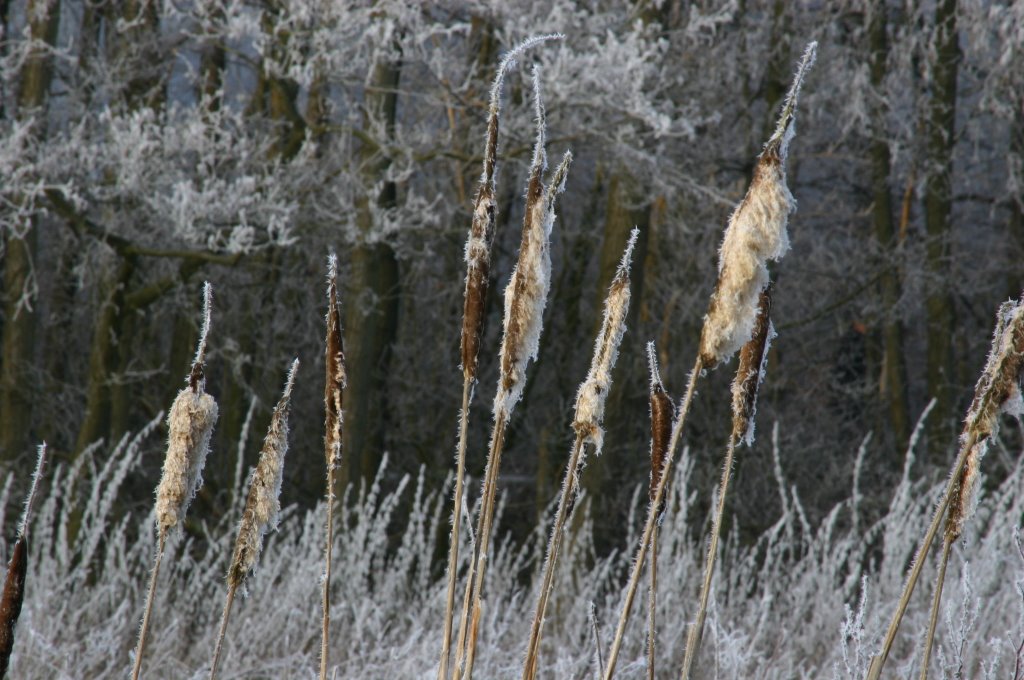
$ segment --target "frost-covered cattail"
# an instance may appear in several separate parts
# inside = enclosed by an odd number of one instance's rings
[[[202,472],[208,452],[213,429],[218,417],[218,407],[213,397],[205,392],[205,375],[204,370],[206,343],[210,326],[212,295],[210,284],[204,284],[204,301],[203,322],[198,347],[189,377],[189,385],[178,393],[168,414],[168,444],[161,478],[156,493],[156,519],[159,532],[165,535],[182,524],[189,505],[202,481]]]
[[[650,403],[651,437],[650,457],[651,463],[649,500],[653,503],[659,485],[672,428],[674,405],[663,385],[658,366],[654,341],[648,343],[647,348],[650,376]]]
[[[795,202],[786,184],[785,172],[789,144],[795,132],[795,112],[800,89],[806,74],[815,59],[817,42],[811,42],[802,58],[775,130],[758,159],[747,194],[730,217],[719,253],[718,281],[705,317],[700,343],[700,356],[704,367],[712,367],[729,359],[752,335],[759,295],[768,282],[767,261],[780,259],[790,247],[787,229],[788,216],[795,208]]]
[[[341,434],[343,407],[343,391],[346,384],[346,376],[337,279],[337,257],[332,253],[328,260],[328,310],[326,318],[325,361],[325,456],[328,467],[335,468],[340,464],[341,454]]]
[[[977,480],[980,470],[980,462],[998,428],[1000,413],[1021,414],[1024,410],[1020,387],[1021,373],[1024,366],[1024,296],[1018,302],[1004,302],[998,313],[991,349],[983,371],[976,385],[975,394],[965,420],[965,425],[961,440],[963,444],[971,446],[951,499],[946,529],[947,539],[956,540],[961,534],[965,523],[973,512]]]
[[[771,288],[770,284],[761,292],[758,304],[757,315],[752,336],[741,349],[738,369],[732,387],[733,436],[737,442],[752,446],[754,439],[754,419],[759,388],[764,378],[765,368],[770,344],[776,334],[770,319],[771,299]]]
[[[600,455],[603,443],[603,422],[606,399],[611,386],[613,368],[617,359],[619,348],[625,329],[630,300],[630,264],[632,254],[639,232],[635,227],[631,233],[624,254],[611,284],[605,301],[603,322],[595,344],[595,349],[589,371],[577,394],[573,427],[585,443],[593,444],[595,455]]]
[[[540,78],[538,70],[534,69],[534,94],[537,119],[537,134],[526,195],[526,209],[518,260],[505,293],[503,335],[500,353],[500,378],[494,406],[495,418],[507,417],[521,397],[525,382],[525,372],[530,360],[537,358],[544,311],[550,286],[551,264],[549,239],[554,220],[554,199],[563,188],[568,167],[571,162],[571,153],[567,152],[551,180],[549,191],[544,188],[543,173],[546,167],[545,136],[545,116],[540,90]]]
[[[258,560],[266,531],[275,529],[280,508],[279,500],[284,462],[288,447],[288,418],[291,394],[299,361],[295,358],[289,371],[283,392],[273,412],[270,424],[250,486],[227,578],[230,587],[239,587],[248,573],[252,572]]]
[[[496,184],[496,162],[499,126],[500,98],[504,77],[514,66],[517,58],[526,50],[544,41],[564,38],[560,33],[532,37],[520,43],[503,57],[491,88],[482,172],[474,204],[471,227],[465,250],[465,259],[467,267],[464,296],[464,311],[461,344],[462,369],[468,379],[475,380],[484,319],[486,298],[489,282],[490,262],[497,209],[495,200]]]
[[[37,462],[29,493],[26,499],[24,511],[19,526],[18,533],[6,574],[2,595],[0,599],[0,679],[6,676],[13,647],[15,630],[23,604],[28,564],[28,537],[32,506],[45,465],[47,449],[45,442],[38,447]]]

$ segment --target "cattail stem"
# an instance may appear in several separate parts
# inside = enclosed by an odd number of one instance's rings
[[[211,666],[209,680],[214,680],[217,672],[221,655],[223,642],[225,638],[227,627],[234,598],[237,586],[231,583],[228,590],[223,611]]]
[[[541,635],[546,609],[553,587],[555,570],[566,520],[570,510],[570,505],[577,492],[578,473],[585,444],[586,433],[578,433],[566,470],[561,493],[548,546],[544,567],[544,572],[531,629],[522,676],[522,680],[533,680],[536,675]]]
[[[698,355],[690,375],[678,416],[674,423],[655,497],[650,504],[644,531],[630,577],[625,598],[603,676],[603,680],[610,680],[614,675],[615,668],[631,609],[639,584],[647,551],[651,543],[662,503],[667,489],[675,453],[695,392],[696,384],[704,367],[702,358]]]
[[[334,494],[335,478],[333,466],[328,466],[327,479],[327,505],[325,557],[325,565],[322,589],[322,624],[321,635],[320,668],[319,676],[320,680],[326,680],[329,657],[328,650],[330,619],[330,589],[332,566],[331,556],[333,543]]]
[[[154,600],[157,581],[166,542],[166,530],[160,530],[158,539],[158,543],[149,585],[147,597],[137,645],[131,678],[135,680],[139,679],[147,632]]]
[[[730,437],[720,483],[718,499],[714,516],[710,543],[706,560],[705,570],[696,619],[689,628],[681,676],[682,680],[688,680],[700,646],[707,610],[710,592],[725,506],[726,496],[731,476],[736,445],[735,433]]]
[[[948,534],[944,540],[943,547],[930,616],[929,623],[924,645],[920,680],[927,680],[932,646],[936,629],[947,566],[953,540]]]
[[[970,452],[977,440],[977,433],[971,430],[962,446],[955,462],[944,493],[934,512],[932,521],[915,555],[913,565],[879,653],[873,658],[865,680],[879,680],[882,670],[890,652],[897,632],[933,541],[939,529],[950,500],[960,481],[960,476]]]
[[[472,378],[465,372],[460,417],[456,475],[448,567],[448,579],[442,649],[437,678],[441,680],[447,680],[453,621],[461,521],[461,512],[463,497],[466,449],[467,445],[469,404],[472,391]]]
[[[648,604],[648,635],[647,656],[648,680],[655,680],[656,625],[657,576],[657,557],[659,529],[656,524],[651,539],[649,566],[649,574],[650,578]]]
[[[464,680],[471,680],[475,655],[479,622],[482,611],[482,589],[486,570],[498,475],[509,416],[506,411],[499,410],[495,421],[485,473],[485,477],[477,535],[477,547],[475,557],[476,566],[473,587],[471,617],[471,623],[466,641],[465,666],[460,677]]]

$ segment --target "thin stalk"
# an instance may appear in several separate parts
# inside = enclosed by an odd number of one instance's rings
[[[931,611],[929,623],[924,646],[920,680],[927,680],[931,652],[939,611],[948,561],[952,543],[951,537],[947,536],[944,541],[943,548]]]
[[[157,549],[153,567],[139,636],[131,678],[134,680],[138,680],[141,672],[141,665],[149,622],[153,604],[158,576],[166,541],[166,530],[160,530]]]
[[[468,428],[468,413],[473,380],[468,372],[464,372],[464,379],[457,456],[457,464],[448,567],[448,579],[442,650],[437,677],[438,680],[446,680],[448,675],[457,573],[461,518],[461,510],[463,499],[464,475]]]
[[[472,557],[470,561],[466,578],[466,586],[461,610],[459,631],[456,642],[456,649],[455,664],[452,670],[452,678],[458,678],[464,665],[466,639],[468,634],[468,627],[466,624],[469,619],[469,612],[472,600],[472,596],[473,592],[472,587],[475,575],[475,544],[473,550],[474,557]]]
[[[703,583],[700,595],[697,616],[689,630],[681,676],[682,680],[688,680],[700,646],[707,610],[710,592],[725,506],[726,496],[731,474],[736,445],[736,437],[734,433],[729,440],[726,457],[720,483],[718,500],[713,523],[711,539],[707,556]]]
[[[553,587],[554,577],[562,535],[572,499],[577,491],[577,474],[585,444],[586,433],[577,434],[567,467],[545,561],[543,577],[529,639],[522,676],[522,680],[533,680],[536,675],[542,629],[546,609]]]
[[[648,643],[647,654],[648,680],[655,680],[656,623],[657,572],[657,555],[659,530],[656,524],[651,538],[650,557],[650,579],[648,605]]]
[[[230,585],[228,590],[220,624],[212,662],[209,680],[215,680],[216,675],[218,668],[227,627],[236,589],[236,585]]]
[[[482,590],[486,569],[498,474],[501,456],[504,444],[505,432],[509,417],[507,412],[499,411],[496,419],[487,462],[477,537],[475,580],[473,584],[472,605],[469,632],[466,640],[465,663],[461,676],[462,680],[471,680],[474,662],[479,623],[482,611]]]
[[[328,653],[330,618],[330,588],[332,568],[332,562],[334,502],[335,471],[333,466],[328,466],[327,477],[327,510],[326,531],[325,564],[324,578],[322,586],[322,619],[320,665],[320,671],[319,676],[320,680],[326,680],[329,657]]]
[[[873,658],[865,680],[879,680],[882,670],[890,652],[897,632],[909,602],[927,555],[937,533],[954,490],[959,483],[962,470],[970,452],[977,440],[977,434],[972,431],[963,445],[953,467],[944,493],[934,512],[933,519],[915,556],[914,562],[879,654]]]
[[[687,387],[679,413],[673,427],[655,497],[650,504],[644,531],[631,574],[626,596],[611,647],[602,680],[609,680],[613,677],[618,655],[631,609],[639,584],[647,551],[654,533],[660,508],[667,488],[675,453],[695,391],[696,384],[703,369],[702,357],[698,356],[689,377]]]

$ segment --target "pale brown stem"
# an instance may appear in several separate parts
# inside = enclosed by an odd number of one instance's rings
[[[547,606],[553,586],[555,571],[563,532],[571,501],[577,490],[577,474],[585,444],[583,434],[577,434],[572,453],[567,465],[560,498],[553,525],[544,566],[544,573],[531,629],[522,676],[522,680],[533,680],[536,675],[543,623]]]
[[[658,528],[656,525],[651,538],[650,557],[650,577],[648,607],[648,645],[647,652],[648,680],[655,680],[656,623],[657,575]]]
[[[647,552],[655,529],[659,513],[668,485],[675,453],[695,391],[696,384],[703,369],[703,363],[699,355],[690,376],[679,414],[673,426],[655,496],[650,503],[644,531],[630,577],[625,599],[611,647],[602,680],[609,680],[613,677],[618,655],[633,602],[635,597]]]
[[[472,379],[467,372],[464,379],[459,431],[454,499],[448,568],[448,577],[446,607],[441,656],[436,680],[446,680],[448,675],[457,573],[464,477],[467,440],[469,403],[472,387]]]
[[[131,679],[136,680],[140,677],[142,660],[148,627],[152,610],[159,571],[166,542],[166,530],[161,529],[159,533],[158,544],[149,586],[142,623],[140,629]]]
[[[874,656],[866,676],[866,680],[879,680],[882,670],[887,659],[903,616],[905,612],[929,550],[938,531],[950,499],[957,484],[970,451],[977,441],[977,433],[971,432],[964,443],[955,462],[942,498],[936,508],[931,523],[915,556],[914,562],[879,654]]]
[[[507,412],[499,411],[494,427],[486,469],[484,487],[477,533],[477,540],[475,578],[473,585],[472,606],[469,630],[466,641],[465,664],[460,677],[464,680],[471,680],[480,619],[482,610],[482,590],[487,565],[490,535],[493,516],[499,466],[504,443],[505,430],[509,419]]]
[[[930,661],[930,656],[936,628],[946,572],[952,541],[948,535],[944,541],[942,554],[936,584],[928,628],[924,645],[920,680],[927,680]]]
[[[705,570],[696,619],[689,629],[681,675],[681,680],[688,680],[700,646],[706,615],[721,529],[725,508],[726,496],[732,470],[736,444],[736,435],[730,435],[726,457],[720,483],[718,500],[712,528],[712,533],[706,561]]]
[[[322,586],[322,631],[319,680],[326,680],[329,660],[330,597],[330,590],[332,567],[333,534],[335,470],[333,464],[329,464],[327,474],[327,510],[324,580]]]
[[[215,680],[216,674],[218,669],[230,614],[237,585],[232,583],[228,589],[217,638],[210,673],[209,680]]]

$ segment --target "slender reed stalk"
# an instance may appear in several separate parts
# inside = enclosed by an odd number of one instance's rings
[[[947,535],[944,540],[932,603],[922,656],[922,666],[919,680],[927,680],[930,661],[930,656],[937,624],[948,560],[953,540]]]
[[[608,680],[614,676],[615,665],[664,496],[676,450],[692,401],[697,381],[705,368],[712,368],[727,360],[749,340],[753,333],[760,294],[768,283],[767,260],[779,260],[788,249],[787,221],[795,203],[785,183],[785,169],[789,144],[795,133],[796,106],[801,85],[816,56],[817,42],[810,42],[804,52],[775,130],[758,159],[751,184],[743,200],[730,217],[719,254],[718,279],[701,332],[700,346],[677,417],[673,425],[655,498],[650,504],[644,530],[633,568],[603,677]]]
[[[770,319],[771,295],[769,286],[760,295],[757,317],[752,338],[742,347],[737,373],[732,388],[733,427],[729,439],[718,492],[718,500],[712,526],[712,530],[696,618],[689,628],[681,676],[682,680],[688,680],[699,650],[706,616],[728,490],[736,446],[743,441],[749,446],[753,444],[754,418],[758,389],[763,379],[767,355],[774,332]]]
[[[474,578],[466,586],[473,589],[471,610],[464,609],[459,634],[467,626],[463,668],[455,668],[455,677],[471,680],[483,604],[482,591],[486,570],[498,475],[505,433],[512,410],[522,396],[528,363],[537,356],[542,327],[543,313],[550,284],[551,261],[549,239],[555,216],[555,199],[563,190],[572,155],[567,151],[545,188],[542,177],[546,166],[544,109],[540,93],[540,75],[535,67],[533,75],[534,100],[537,119],[537,133],[527,190],[524,223],[518,260],[505,293],[505,309],[498,385],[493,408],[494,424],[486,467],[476,539]]]
[[[0,605],[0,679],[4,678],[8,670],[14,642],[14,634],[23,604],[28,564],[28,544],[31,513],[41,476],[45,467],[47,448],[45,441],[38,447],[36,465],[11,557],[6,574]]]
[[[325,563],[322,587],[322,611],[321,642],[319,680],[326,680],[329,660],[330,596],[333,537],[335,472],[341,461],[341,431],[343,419],[343,392],[346,382],[346,376],[337,279],[337,257],[332,253],[328,260],[328,284],[327,288],[328,308],[326,319],[325,360],[325,439],[326,485],[326,535],[324,559]]]
[[[461,339],[461,359],[463,375],[463,389],[456,460],[456,472],[447,578],[446,609],[444,623],[441,654],[437,676],[438,680],[445,680],[448,676],[456,584],[464,482],[469,410],[477,377],[480,341],[482,336],[489,280],[491,254],[497,213],[496,192],[496,164],[499,126],[500,96],[505,75],[515,64],[516,59],[528,48],[550,39],[561,39],[559,35],[533,37],[517,45],[504,56],[499,65],[491,90],[482,174],[475,199],[471,227],[465,250],[467,269],[464,293],[464,312]]]
[[[204,284],[203,305],[203,320],[196,353],[187,380],[188,386],[177,394],[168,415],[168,444],[161,479],[157,488],[155,510],[158,535],[157,548],[135,654],[131,679],[138,680],[154,601],[158,575],[168,536],[174,531],[180,531],[189,505],[202,482],[202,472],[208,452],[213,429],[218,416],[218,407],[213,397],[205,392],[205,361],[207,341],[212,317],[212,288],[208,282]]]
[[[671,433],[673,404],[660,378],[654,341],[648,343],[647,348],[650,373],[650,398],[651,444],[650,452],[651,468],[649,490],[649,503],[655,501],[661,477],[663,465]],[[648,680],[655,680],[656,644],[657,563],[659,525],[655,524],[652,534],[650,549],[650,578],[648,604],[648,641],[647,652]],[[664,501],[656,512],[660,517],[664,511]]]
[[[1016,302],[1005,302],[999,310],[991,350],[984,369],[976,385],[974,397],[966,417],[963,431],[960,437],[961,446],[942,496],[934,511],[931,522],[915,555],[914,562],[880,650],[873,658],[866,676],[867,680],[879,680],[926,558],[948,507],[950,511],[946,527],[946,541],[951,543],[961,532],[972,511],[973,493],[979,471],[980,459],[998,427],[998,417],[1001,412],[1016,412],[1021,406],[1019,383],[1024,365],[1024,296]],[[930,642],[926,642],[926,653],[930,654]],[[928,661],[926,656],[924,667],[926,673]],[[936,588],[937,594],[941,588],[941,581]]]
[[[546,608],[551,595],[564,526],[578,493],[579,471],[585,462],[587,444],[593,445],[596,455],[600,454],[603,442],[603,419],[607,396],[610,390],[612,374],[625,328],[631,296],[629,270],[632,253],[640,230],[633,228],[618,269],[612,281],[605,301],[603,322],[596,341],[592,362],[587,375],[578,391],[573,426],[576,437],[566,469],[543,570],[543,576],[536,606],[522,674],[522,680],[533,680],[536,676]]]
[[[211,664],[210,680],[216,677],[232,605],[236,592],[255,567],[261,554],[266,531],[276,529],[280,508],[279,498],[282,480],[284,462],[288,447],[288,413],[295,374],[300,363],[295,358],[289,371],[283,392],[274,410],[269,428],[262,447],[257,465],[252,477],[227,576],[228,590]]]

